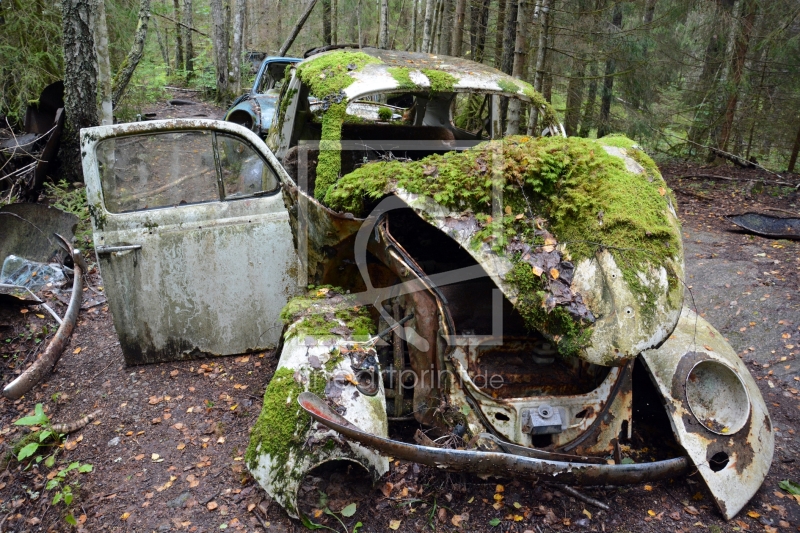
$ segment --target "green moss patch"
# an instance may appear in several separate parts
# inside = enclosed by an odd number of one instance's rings
[[[389,67],[387,70],[392,77],[397,81],[399,90],[410,90],[417,87],[410,77],[410,69],[403,67]]]
[[[432,96],[433,95],[441,93],[452,92],[454,87],[458,80],[449,73],[437,70],[427,69],[422,69],[421,72],[429,79],[431,86],[430,91]]]
[[[376,331],[375,324],[366,306],[357,306],[354,296],[348,295],[338,288],[327,286],[320,286],[309,290],[307,294],[293,298],[287,304],[281,312],[281,319],[291,328],[286,332],[286,337],[298,336],[302,338],[309,337],[320,339],[339,337],[360,342],[368,340]]]
[[[655,298],[648,294],[656,290],[646,286],[636,273],[650,265],[660,266],[680,252],[680,234],[668,216],[667,187],[660,175],[650,176],[628,171],[623,160],[608,154],[599,142],[580,138],[533,138],[519,136],[500,141],[489,141],[469,150],[430,156],[418,161],[391,161],[370,163],[343,177],[330,190],[323,201],[331,208],[363,216],[375,201],[397,189],[429,197],[455,213],[472,212],[483,227],[473,237],[473,246],[486,244],[518,264],[520,255],[514,253],[520,242],[533,246],[544,245],[542,228],[553,234],[560,244],[566,259],[577,262],[594,256],[599,249],[609,249],[632,290],[648,293],[647,301],[654,304]],[[588,326],[568,317],[558,305],[542,316],[542,286],[516,268],[506,281],[518,289],[520,296],[518,307],[529,326],[536,329],[551,328],[554,335],[563,335],[564,349],[579,345]],[[504,210],[502,216],[492,218],[491,200],[493,187],[503,192]],[[643,152],[636,157],[649,160]]]

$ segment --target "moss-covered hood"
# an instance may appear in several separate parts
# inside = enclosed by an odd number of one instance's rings
[[[626,138],[614,135],[597,141],[577,138],[540,138],[516,137],[484,143],[470,150],[431,156],[418,161],[372,162],[341,178],[327,193],[323,202],[333,209],[364,217],[377,199],[393,193],[401,198],[427,222],[445,232],[466,248],[520,312],[530,328],[539,330],[557,342],[562,354],[579,354],[588,361],[613,366],[664,340],[677,323],[683,299],[683,258],[679,227],[672,194],[651,159]]]

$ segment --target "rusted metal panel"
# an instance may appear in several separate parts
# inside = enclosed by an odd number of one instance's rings
[[[676,329],[665,343],[657,349],[643,351],[642,358],[654,382],[664,397],[674,434],[684,448],[708,486],[722,514],[728,519],[736,515],[760,487],[768,472],[774,452],[774,436],[768,411],[757,385],[741,360],[718,331],[688,308],[684,309]]]
[[[495,475],[513,478],[544,478],[552,482],[582,485],[625,484],[664,479],[682,474],[689,468],[689,460],[684,457],[649,463],[615,465],[556,461],[513,454],[437,448],[408,444],[365,432],[334,412],[313,393],[303,392],[298,399],[300,406],[317,421],[355,441],[373,448],[390,457],[421,463],[448,471],[464,471],[482,475]]]
[[[83,165],[99,260],[114,321],[126,361],[131,364],[180,359],[205,355],[226,355],[262,350],[276,345],[281,335],[280,309],[297,290],[297,262],[286,211],[279,188],[291,181],[266,147],[253,133],[233,123],[207,120],[168,120],[100,127],[82,130]],[[113,137],[112,143],[137,142],[156,134],[212,130],[226,133],[247,142],[273,169],[280,185],[271,195],[223,201],[217,196],[200,203],[151,209],[146,206],[164,200],[134,192],[125,196],[111,190],[121,185],[114,180],[132,178],[153,154],[143,154],[137,162],[98,151],[98,144]],[[177,146],[173,158],[163,164],[177,166],[171,177],[181,176],[181,163],[187,159],[201,172],[209,172],[216,188],[216,158],[198,159],[198,155]],[[182,194],[181,182],[158,194]],[[111,212],[111,195],[124,200],[114,203],[116,211],[136,208],[130,212]],[[107,170],[111,164],[132,166]],[[104,164],[102,176],[99,165]]]
[[[726,219],[750,233],[761,236],[775,238],[782,238],[796,240],[800,240],[800,217],[779,217],[758,213],[749,212],[741,214],[724,216]]]

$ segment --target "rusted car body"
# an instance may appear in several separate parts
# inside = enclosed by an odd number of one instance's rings
[[[284,78],[286,67],[299,61],[301,59],[286,57],[266,57],[261,63],[258,69],[253,86],[248,92],[238,97],[231,105],[225,115],[225,120],[241,124],[261,136],[266,134],[277,111],[277,100]]]
[[[329,52],[312,56],[291,69],[266,145],[248,129],[212,121],[171,121],[84,130],[84,166],[103,276],[118,276],[120,294],[108,294],[118,332],[133,361],[260,349],[261,343],[238,340],[222,352],[202,344],[198,330],[219,328],[216,306],[234,300],[255,314],[222,324],[228,340],[269,331],[281,306],[280,361],[265,394],[263,410],[252,432],[246,460],[255,478],[293,516],[298,516],[297,491],[303,478],[321,464],[336,461],[359,464],[376,480],[388,470],[388,456],[481,475],[541,477],[574,484],[633,483],[700,471],[725,518],[733,517],[761,485],[772,459],[774,440],[767,408],[750,374],[719,332],[683,305],[683,252],[673,198],[652,161],[627,138],[567,139],[550,106],[530,86],[483,65],[447,57],[366,49]],[[181,171],[170,176],[176,196],[152,205],[141,192],[115,193],[138,162],[123,153],[146,136],[204,131],[215,155],[204,162],[219,187],[204,200],[182,198]],[[670,429],[677,449],[654,462],[631,461],[629,447],[637,423],[637,394],[659,398],[665,407],[648,402]],[[524,123],[543,136],[504,136],[502,98],[518,101]],[[410,420],[431,429],[420,445],[389,440],[389,423]],[[237,292],[227,294],[235,277],[247,278],[262,300]],[[271,210],[279,223],[261,231],[249,212]],[[200,233],[244,219],[245,229],[224,230],[217,241]],[[291,283],[255,288],[259,276],[275,278],[291,272]],[[223,246],[227,260],[201,266],[201,254],[216,254],[212,246]],[[252,156],[232,162],[243,149],[219,144],[230,137],[246,147]],[[258,206],[279,188],[283,205]],[[191,275],[176,266],[196,256]],[[174,320],[188,308],[193,321]],[[261,252],[265,238],[276,248]],[[264,303],[270,290],[280,297]],[[162,194],[165,178],[154,183]]]

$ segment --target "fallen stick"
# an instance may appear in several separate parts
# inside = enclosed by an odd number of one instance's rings
[[[552,486],[556,487],[566,493],[584,502],[597,507],[603,510],[608,511],[610,507],[608,505],[588,496],[585,495],[570,486],[557,484],[552,484]]]
[[[52,429],[55,433],[68,434],[80,430],[101,414],[101,410],[98,409],[76,421],[62,424],[53,424]]]
[[[677,176],[673,179],[708,179],[729,181],[756,182],[762,182],[766,185],[781,185],[796,188],[799,186],[788,182],[773,180],[768,180],[764,178],[735,178],[709,174],[690,174],[692,175],[681,176]]]
[[[19,399],[44,378],[53,368],[59,359],[75,327],[80,309],[82,296],[82,276],[88,270],[79,250],[75,249],[60,235],[55,234],[61,241],[64,247],[72,256],[74,264],[74,275],[72,295],[66,312],[62,322],[52,340],[45,350],[30,367],[3,389],[2,395],[10,399]]]

